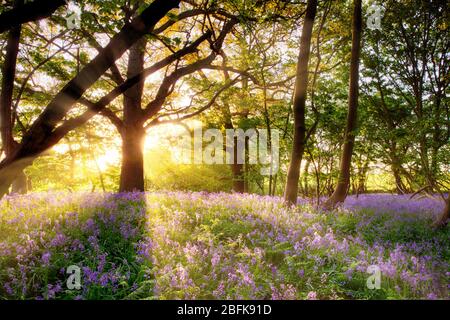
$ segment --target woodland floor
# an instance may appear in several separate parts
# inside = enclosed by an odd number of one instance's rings
[[[332,212],[321,212],[307,199],[300,199],[297,208],[286,208],[280,198],[251,195],[172,192],[154,193],[105,194],[99,193],[49,193],[7,197],[0,202],[0,299],[375,299],[449,299],[450,228],[436,231],[430,227],[432,219],[442,211],[443,203],[429,198],[420,199],[384,194],[350,196],[343,206]],[[74,265],[81,269],[81,290],[67,289],[67,268]],[[381,289],[368,289],[368,266],[376,266],[381,272]]]

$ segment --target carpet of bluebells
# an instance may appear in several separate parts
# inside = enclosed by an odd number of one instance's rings
[[[436,231],[430,227],[432,220],[443,210],[443,204],[438,200],[381,194],[353,196],[348,198],[345,204],[332,212],[324,212],[309,201],[300,199],[298,207],[286,208],[280,198],[251,195],[168,192],[140,194],[52,193],[5,197],[0,203],[0,299],[449,299],[450,268],[450,227]],[[67,268],[74,265],[81,269],[82,285],[81,290],[69,290],[67,286]],[[381,289],[371,291],[367,286],[367,267],[377,265],[381,272]]]

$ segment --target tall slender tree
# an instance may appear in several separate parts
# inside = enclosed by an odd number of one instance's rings
[[[297,200],[299,177],[300,179],[300,167],[305,147],[306,130],[305,119],[305,110],[307,94],[308,76],[308,67],[310,52],[310,47],[313,27],[317,9],[317,0],[308,0],[303,28],[300,43],[300,53],[298,59],[294,98],[294,135],[291,159],[288,172],[284,198],[287,203],[291,204],[295,204]]]
[[[362,24],[362,13],[361,0],[354,0],[354,6],[352,28],[352,45],[351,54],[350,75],[349,86],[348,107],[348,111],[344,141],[341,157],[339,177],[337,185],[332,195],[325,204],[326,207],[330,208],[335,206],[336,204],[344,201],[347,195],[350,183],[350,168],[356,133],[355,132],[357,125],[357,116],[359,85],[359,70],[361,46]]]

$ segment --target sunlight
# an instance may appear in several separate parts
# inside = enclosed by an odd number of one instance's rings
[[[70,151],[68,150],[70,149],[68,144],[61,143],[56,145],[52,148],[56,153],[61,154],[65,154]]]
[[[147,300],[176,300],[179,307],[163,304],[161,312],[168,318],[255,318],[278,319],[285,307],[277,302],[272,311],[271,300],[448,300],[450,269],[450,138],[448,91],[448,1],[349,0],[345,1],[227,0],[223,1],[177,0],[118,1],[76,0],[6,0],[0,6],[0,306],[6,300]],[[228,300],[232,302],[207,306],[210,300]],[[323,309],[335,310],[314,305],[314,316]]]
[[[95,160],[97,161],[100,171],[104,171],[110,167],[111,166],[115,166],[119,164],[121,159],[121,157],[120,150],[112,149],[107,151],[104,155],[102,155]]]
[[[171,139],[178,137],[178,136],[186,134],[187,130],[193,130],[197,127],[202,126],[202,122],[197,120],[190,120],[192,119],[181,122],[183,123],[164,124],[151,128],[147,133],[144,149],[147,150],[151,150],[157,148],[163,147],[167,148],[171,147]]]

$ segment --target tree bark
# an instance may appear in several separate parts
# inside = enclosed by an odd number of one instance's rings
[[[358,92],[359,94],[359,68],[361,45],[362,23],[362,17],[361,0],[354,0],[354,7],[352,33],[351,66],[350,67],[349,103],[347,121],[340,167],[340,171],[337,186],[331,197],[325,202],[325,207],[330,208],[334,207],[335,205],[344,201],[347,195],[350,181],[350,169],[355,137],[355,132],[357,124]]]
[[[141,107],[144,83],[144,78],[139,83],[127,90],[124,94],[124,116],[122,132],[122,161],[120,183],[120,192],[144,191],[144,168],[143,151],[145,136],[145,132],[143,120],[143,116]],[[131,78],[142,72],[144,68],[144,63],[146,40],[142,39],[131,47],[128,62],[127,78]]]
[[[272,188],[271,195],[274,196],[276,195],[276,191],[278,178],[278,173],[275,173],[274,175],[273,184]]]
[[[145,130],[140,126],[132,127],[132,126],[124,128],[122,135],[122,159],[119,191],[123,192],[144,191],[144,173],[143,150],[145,135]]]
[[[89,63],[85,66],[82,71],[62,89],[49,104],[34,123],[31,128],[24,136],[20,145],[13,155],[3,160],[0,164],[0,198],[7,192],[16,175],[33,162],[36,157],[48,148],[48,141],[51,137],[55,128],[71,109],[75,103],[79,100],[86,90],[92,86],[113,64],[119,58],[135,43],[146,34],[173,8],[178,7],[180,0],[155,0],[136,18],[131,22],[126,24],[119,33],[115,35],[108,45]]]
[[[233,175],[233,191],[234,191],[238,193],[245,193],[246,191],[245,178],[244,165],[242,164],[232,164],[231,167]],[[237,150],[237,146],[235,143],[234,149]],[[235,156],[237,153],[235,150]],[[235,157],[236,160],[236,156]]]
[[[293,146],[290,165],[288,171],[284,199],[289,204],[297,204],[298,186],[300,175],[300,167],[305,147],[306,128],[305,125],[305,108],[307,95],[308,75],[308,66],[310,51],[311,38],[317,7],[317,0],[308,0],[304,24],[303,26],[300,44],[300,52],[298,60],[294,99],[294,135]]]
[[[309,195],[309,185],[308,181],[309,173],[309,169],[311,161],[310,159],[307,159],[304,170],[304,174],[303,178],[304,184],[303,191],[306,196]]]
[[[234,137],[233,142],[233,162],[230,166],[232,175],[232,191],[239,193],[245,193],[246,188],[245,183],[245,168],[243,164],[238,164],[238,137]],[[235,130],[232,119],[231,110],[230,105],[226,102],[224,102],[224,107],[222,111],[224,119],[224,125],[225,129],[230,130]],[[223,70],[224,77],[226,81],[230,81],[230,77],[228,71]],[[226,67],[227,57],[224,55],[222,55],[223,61],[223,66]],[[244,81],[242,84],[243,88],[245,87]],[[223,147],[226,148],[226,145]]]
[[[21,25],[11,28],[7,40],[5,60],[2,69],[2,80],[0,98],[0,132],[3,149],[6,157],[11,156],[18,145],[14,139],[13,129],[12,104],[14,87],[14,83],[16,72],[17,58],[19,50],[21,31]],[[26,193],[27,189],[26,177],[22,170],[17,174],[17,179],[13,182],[12,191],[14,193]],[[22,1],[16,1],[16,7],[21,4]]]
[[[13,152],[15,148],[15,142],[13,136],[12,102],[12,100],[16,70],[17,58],[19,50],[21,27],[12,28],[9,33],[6,48],[6,55],[2,70],[2,82],[0,98],[0,127],[2,144],[6,157],[10,156]]]
[[[234,192],[241,193],[245,193],[245,177],[244,164],[237,164],[238,154],[238,137],[234,137],[233,156],[233,162],[230,166],[232,174],[232,180],[233,178],[232,185],[233,183],[232,189]],[[234,130],[234,127],[232,121],[230,107],[229,105],[225,103],[224,115],[225,119],[225,129],[230,129]]]
[[[399,195],[407,193],[406,187],[405,186],[402,180],[399,167],[396,163],[392,163],[391,166],[392,173],[394,177],[395,181],[397,194],[399,194]]]

